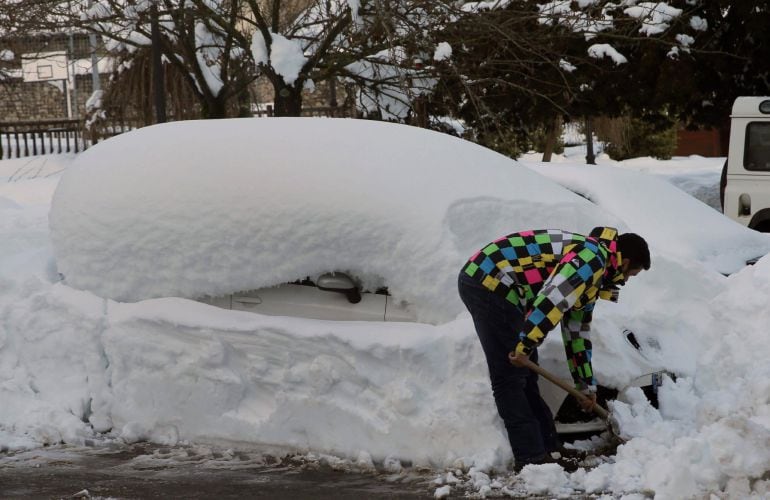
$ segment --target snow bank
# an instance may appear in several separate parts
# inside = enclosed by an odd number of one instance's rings
[[[101,436],[131,442],[144,439],[173,446],[187,441],[247,447],[269,444],[289,449],[372,459],[396,469],[401,461],[443,468],[435,493],[437,497],[470,490],[483,497],[495,489],[505,494],[587,495],[670,498],[766,498],[770,490],[770,367],[766,327],[770,319],[770,257],[727,278],[700,264],[697,249],[676,255],[683,245],[655,246],[654,266],[624,287],[619,304],[599,303],[595,319],[595,366],[601,382],[622,385],[630,376],[661,368],[677,372],[677,381],[667,381],[660,391],[661,411],[651,408],[638,390],[629,390],[613,409],[628,440],[613,458],[570,475],[551,466],[531,467],[516,477],[492,473],[511,459],[505,433],[495,411],[482,354],[466,313],[440,325],[392,323],[334,322],[263,316],[224,310],[180,298],[160,298],[125,304],[60,283],[53,269],[45,215],[57,177],[52,174],[7,175],[0,192],[0,252],[0,448],[22,449],[60,442],[82,444]],[[603,208],[581,201],[509,162],[496,179],[524,183],[495,187],[491,194],[466,198],[466,188],[456,190],[456,198],[431,195],[442,221],[427,229],[434,241],[457,249],[468,239],[485,241],[516,224],[564,221],[567,227],[594,223]],[[107,195],[100,196],[62,180],[60,231],[69,226],[89,244],[88,232],[96,228],[118,241],[100,222],[130,220]],[[104,177],[94,165],[92,188],[111,187],[126,208],[153,223],[135,188],[152,189],[125,166],[123,186],[110,174],[110,157],[104,158]],[[632,213],[651,241],[663,241],[674,216],[660,221],[657,210],[630,212],[637,195],[599,200],[617,207],[619,225]],[[711,246],[730,260],[733,249],[720,241],[732,227],[711,224],[713,213],[694,212],[704,219],[694,247]],[[193,180],[180,175],[164,184],[183,206],[200,215],[195,203],[181,194],[207,195]],[[566,371],[559,335],[550,335],[542,351],[544,364]],[[670,198],[656,184],[639,181],[640,198],[663,204]],[[413,269],[414,281],[436,279],[438,259]],[[374,254],[390,265],[400,248],[396,237]],[[621,332],[627,326],[636,332],[643,351],[629,351]],[[428,209],[416,186],[406,185],[409,206]],[[88,163],[79,163],[67,182],[88,183]],[[139,162],[139,176],[153,174],[162,185],[165,176]],[[146,272],[127,252],[123,256],[132,273]],[[439,291],[444,301],[454,298],[454,284]],[[147,199],[164,206],[162,194],[149,191]],[[299,168],[288,166],[282,172],[296,181]],[[172,178],[176,168],[170,158],[161,154]],[[66,210],[80,211],[83,221],[65,217]],[[541,204],[518,202],[519,188],[524,200],[545,200]],[[235,182],[234,193],[242,196],[247,189]],[[145,233],[127,224],[131,237]],[[121,151],[113,151],[115,165],[121,165]],[[173,212],[168,222],[187,221]],[[285,235],[271,226],[265,235]],[[214,179],[216,174],[204,168],[201,175]],[[530,192],[519,186],[535,186],[542,191]],[[351,188],[367,184],[351,178]],[[414,240],[406,238],[404,244],[415,250]],[[596,181],[596,192],[610,184]],[[406,236],[418,233],[403,227]],[[342,159],[355,154],[345,149]]]
[[[320,450],[350,457],[365,452],[382,461],[389,457],[427,465],[450,463],[477,463],[489,467],[510,457],[502,427],[497,423],[481,354],[467,319],[442,327],[418,324],[379,324],[352,322],[329,322],[264,316],[223,310],[183,299],[156,299],[133,304],[119,304],[62,285],[35,283],[26,297],[16,296],[13,305],[5,304],[0,313],[4,328],[0,343],[0,396],[7,404],[0,406],[0,447],[12,449],[57,442],[80,444],[109,429],[129,443],[144,439],[173,446],[183,440],[213,443],[240,443],[243,447],[268,444],[294,450]],[[482,424],[478,432],[466,432],[470,421]]]
[[[761,480],[770,468],[770,368],[766,361],[770,353],[763,326],[770,318],[770,313],[759,301],[770,293],[770,258],[765,257],[756,264],[729,278],[722,289],[707,303],[714,316],[702,324],[692,341],[698,354],[692,375],[663,385],[660,395],[661,412],[653,410],[641,395],[631,405],[615,404],[615,410],[632,440],[618,449],[615,465],[606,464],[587,473],[584,480],[586,491],[618,490],[631,491],[650,489],[656,493],[656,498],[690,498],[703,496],[706,491],[725,491],[728,498],[763,498],[768,492],[768,482]],[[684,309],[682,316],[690,316],[691,309]]]
[[[481,352],[467,315],[441,326],[394,323],[334,322],[264,316],[224,310],[178,298],[155,299],[124,305],[64,286],[29,281],[24,286],[8,281],[0,315],[4,328],[0,345],[0,397],[11,403],[0,408],[0,448],[22,448],[61,441],[80,444],[106,430],[127,442],[147,440],[172,446],[187,441],[249,448],[268,444],[290,450],[329,453],[353,459],[363,453],[380,463],[395,462],[484,472],[506,464],[511,457],[504,430],[497,418]],[[667,382],[661,390],[661,412],[651,408],[639,392],[626,394],[627,403],[614,405],[623,430],[631,440],[619,449],[615,461],[572,475],[534,468],[520,478],[532,493],[655,491],[661,498],[684,498],[705,492],[748,487],[770,467],[770,389],[763,330],[755,326],[769,319],[753,311],[770,288],[770,259],[727,279],[669,261],[638,278],[627,301],[650,363],[682,365],[677,383]],[[596,365],[603,377],[622,378],[629,365],[640,365],[640,360],[616,355],[622,338],[616,328],[629,318],[620,303],[602,308],[597,317]],[[550,336],[544,354],[548,362],[564,364],[559,339]]]

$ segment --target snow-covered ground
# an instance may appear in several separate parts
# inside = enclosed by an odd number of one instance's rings
[[[441,178],[433,165],[416,175],[425,159],[381,158],[382,149],[404,150],[401,128],[388,128],[364,153],[378,162],[377,180],[389,194],[409,193],[388,208],[421,209],[417,222],[434,221],[421,241],[439,256],[427,264],[454,262],[503,232],[550,224],[584,232],[603,217],[624,230],[636,230],[651,242],[654,266],[627,285],[618,304],[599,303],[595,316],[595,363],[603,384],[623,385],[632,369],[668,369],[679,376],[661,387],[659,412],[637,390],[612,407],[629,441],[595,467],[568,474],[555,465],[531,466],[515,477],[504,470],[512,456],[495,410],[483,358],[467,314],[462,311],[451,283],[460,266],[409,266],[414,276],[388,275],[413,250],[404,227],[403,244],[383,233],[378,275],[415,285],[416,290],[394,290],[424,305],[432,324],[338,322],[267,316],[224,310],[173,296],[123,303],[108,297],[123,272],[129,292],[150,290],[152,276],[135,255],[120,252],[115,275],[109,268],[96,227],[111,235],[109,221],[126,222],[114,209],[115,196],[149,225],[147,206],[173,207],[176,199],[193,213],[156,218],[172,237],[201,233],[178,231],[179,219],[196,227],[196,206],[188,195],[201,189],[177,178],[174,158],[160,157],[170,170],[139,170],[139,176],[163,178],[165,193],[147,191],[114,149],[116,183],[107,163],[90,178],[92,191],[72,183],[96,168],[86,155],[0,161],[0,450],[23,450],[61,442],[79,444],[101,439],[174,445],[185,442],[249,448],[266,445],[333,455],[363,467],[376,463],[394,470],[407,463],[435,468],[437,496],[462,488],[484,494],[507,492],[564,495],[584,492],[639,499],[653,491],[657,498],[686,498],[714,493],[732,498],[765,497],[770,493],[770,350],[764,325],[769,321],[770,258],[746,268],[740,264],[751,252],[770,252],[769,239],[724,219],[714,208],[696,202],[686,205],[676,185],[712,205],[723,159],[677,158],[670,161],[639,159],[616,163],[601,157],[596,170],[567,154],[552,165],[538,165],[535,155],[523,158],[520,165],[504,162],[478,148],[469,150],[467,174],[450,165]],[[304,174],[321,181],[328,161],[330,176],[343,175],[331,164],[363,155],[345,148],[328,128],[296,131],[295,139],[309,132],[336,154],[290,166],[283,180],[296,185]],[[101,296],[90,290],[91,274],[75,289],[69,279],[61,283],[56,255],[61,250],[76,274],[83,264],[68,252],[79,244],[81,253],[93,252],[109,281]],[[271,146],[284,153],[295,141],[258,143],[258,138],[199,173],[229,179],[221,164],[252,160]],[[646,359],[615,355],[625,327],[631,328],[648,348]],[[449,165],[452,152],[435,135],[421,135],[418,147]],[[234,188],[234,203],[250,203],[243,183],[210,184],[216,207],[221,186]],[[544,359],[561,360],[563,351],[557,335],[551,335],[543,348]],[[48,220],[53,197],[63,176],[57,210],[51,211],[53,232],[61,231],[55,252]],[[270,227],[262,236],[275,243],[292,229]],[[78,200],[97,201],[77,224]],[[218,144],[224,139],[201,132],[194,143]],[[222,230],[244,221],[236,210],[232,219],[221,219]],[[144,233],[130,223],[122,228],[131,238]],[[328,212],[319,212],[315,223],[334,224]],[[134,241],[140,251],[155,246],[151,241]],[[593,204],[558,187],[559,183],[588,198]],[[388,212],[394,228],[406,221]],[[113,192],[100,196],[105,182],[112,182]],[[661,208],[688,207],[662,215]],[[628,192],[612,193],[626,181]],[[390,184],[392,175],[407,181]]]

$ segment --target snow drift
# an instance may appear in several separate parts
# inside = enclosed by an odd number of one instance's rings
[[[515,477],[501,471],[493,483],[485,473],[506,465],[511,457],[504,430],[496,414],[481,351],[466,313],[438,325],[319,321],[266,316],[223,310],[181,298],[161,298],[124,303],[68,286],[55,274],[46,216],[58,177],[53,160],[51,168],[28,176],[16,176],[18,164],[0,168],[0,285],[0,450],[34,448],[45,444],[148,440],[170,446],[186,442],[213,443],[236,448],[275,445],[294,450],[334,453],[352,461],[425,464],[458,476],[440,483],[442,493],[462,486],[484,496],[504,482],[514,483],[516,494],[639,496],[676,499],[693,497],[766,498],[770,490],[770,394],[767,333],[770,262],[767,258],[724,278],[710,266],[733,259],[728,240],[751,247],[759,236],[748,230],[721,225],[717,211],[693,211],[702,230],[670,247],[654,245],[653,267],[623,288],[620,304],[599,303],[594,322],[594,357],[600,383],[618,385],[645,371],[664,368],[679,375],[660,389],[661,411],[655,410],[633,389],[614,408],[630,441],[592,468],[569,475],[557,468],[534,467]],[[416,285],[428,308],[441,301],[449,303],[435,310],[453,311],[455,267],[441,267],[452,258],[464,259],[470,251],[510,229],[551,225],[583,230],[597,222],[624,225],[631,215],[652,242],[666,241],[675,233],[662,226],[680,223],[677,214],[665,218],[630,197],[606,197],[600,190],[612,186],[613,169],[602,169],[604,181],[591,183],[593,205],[508,160],[498,160],[495,182],[457,174],[463,185],[450,187],[456,197],[402,180],[405,206],[433,209],[441,220],[426,229],[427,239],[409,239],[424,232],[408,227],[384,238],[387,245],[367,247],[387,278],[405,277]],[[85,153],[61,182],[51,222],[58,234],[59,269],[69,259],[83,267],[83,279],[98,286],[97,277],[75,251],[83,251],[105,271],[104,289],[119,289],[118,276],[137,284],[125,290],[150,290],[157,285],[152,266],[130,254],[108,226],[124,224],[126,240],[158,250],[161,235],[128,223],[140,213],[149,224],[167,224],[171,237],[195,246],[194,237],[172,226],[182,223],[196,224],[159,193],[146,197],[171,212],[151,218],[136,187],[151,183],[132,174],[134,168],[162,183],[163,168],[144,169],[133,162],[120,170],[122,149],[105,142],[111,153],[89,168]],[[207,191],[181,173],[166,182],[167,194],[194,213]],[[310,234],[342,230],[330,213],[346,200],[359,201],[334,183],[325,192],[337,193]],[[639,198],[661,206],[681,204],[680,193],[639,181]],[[176,124],[155,128],[170,141],[175,133],[207,143],[223,141],[219,134],[192,134],[194,128],[223,124]],[[560,338],[550,334],[541,352],[543,362],[566,371]],[[126,263],[122,273],[110,269],[95,234],[106,234]],[[259,248],[279,248],[291,233],[269,225]],[[464,170],[484,171],[495,156],[474,147]],[[246,164],[257,150],[250,147],[215,157],[218,163]],[[409,159],[399,151],[397,126],[377,128],[400,162]],[[445,137],[416,131],[432,156],[443,155]],[[208,176],[243,194],[247,189],[212,167],[201,165]],[[288,167],[280,172],[313,178],[316,160]],[[418,257],[435,256],[403,273],[403,244]],[[636,332],[644,351],[629,351],[621,332],[627,326]],[[358,144],[338,151],[339,163],[364,156]],[[332,140],[348,128],[332,133],[310,123],[307,130]],[[419,163],[396,166],[422,182]],[[701,248],[724,254],[700,264]],[[156,156],[175,171],[174,151]],[[387,220],[425,222],[422,213]],[[197,226],[204,246],[215,230]],[[241,198],[233,198],[232,210],[243,221]],[[207,266],[192,266],[199,287]],[[288,201],[273,213],[297,214]],[[139,144],[154,143],[153,134],[137,134]],[[110,194],[90,192],[87,187],[112,189]],[[601,203],[612,203],[614,216],[603,211]],[[387,218],[400,208],[392,204],[383,213]],[[118,210],[112,197],[121,198],[126,211]],[[245,261],[234,249],[222,254]],[[491,191],[480,196],[475,181]],[[350,187],[366,185],[364,180],[351,179]],[[424,240],[443,247],[420,248]],[[82,169],[92,168],[94,185]],[[436,207],[419,195],[429,192]],[[281,200],[269,191],[264,200]],[[336,121],[316,120],[328,128]],[[346,127],[370,126],[356,121]]]

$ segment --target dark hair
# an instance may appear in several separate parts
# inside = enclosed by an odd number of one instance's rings
[[[621,253],[623,258],[629,258],[631,269],[640,269],[649,270],[651,262],[649,249],[646,241],[640,236],[634,233],[624,233],[619,235],[617,239],[618,249]]]

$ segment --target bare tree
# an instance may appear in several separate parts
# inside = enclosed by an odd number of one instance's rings
[[[170,0],[137,1],[132,0],[19,0],[0,7],[0,19],[8,19],[13,28],[45,30],[62,25],[99,34],[104,39],[108,50],[125,61],[133,55],[149,48],[161,52],[165,64],[174,66],[196,96],[205,117],[214,118],[228,116],[228,103],[240,96],[259,75],[271,81],[275,95],[275,110],[277,115],[298,115],[301,109],[303,89],[312,88],[313,82],[334,78],[345,78],[359,83],[362,89],[381,87],[384,94],[408,100],[414,93],[410,94],[410,84],[425,85],[413,61],[429,38],[417,36],[430,20],[425,7],[408,0]],[[30,5],[45,11],[45,15],[36,20],[10,15]],[[155,21],[160,35],[152,42],[152,26]]]
[[[639,108],[662,106],[663,85],[651,79],[676,74],[669,61],[692,59],[690,40],[699,38],[698,23],[689,23],[693,11],[714,0],[623,3],[602,0],[591,2],[508,0],[460,3],[446,0],[9,0],[0,4],[0,21],[16,29],[50,29],[64,25],[101,34],[110,50],[126,59],[149,49],[158,50],[197,99],[205,117],[229,116],[236,101],[259,75],[266,77],[274,89],[276,115],[298,115],[302,107],[302,89],[312,88],[314,82],[340,78],[357,84],[359,106],[365,113],[399,121],[422,114],[445,114],[464,118],[487,143],[509,140],[511,128],[529,136],[533,130],[548,126],[561,117],[581,121],[594,110],[615,115],[630,103]],[[652,91],[627,87],[636,78],[643,78]],[[151,44],[154,11],[160,34],[157,44]],[[450,47],[451,56],[437,57],[439,44]]]

